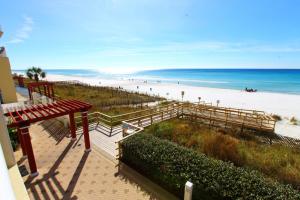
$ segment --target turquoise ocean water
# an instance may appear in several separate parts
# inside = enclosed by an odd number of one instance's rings
[[[113,74],[106,74],[92,70],[74,70],[59,69],[55,70],[46,70],[47,74],[52,74],[72,76],[81,76],[95,78],[126,78],[124,79],[131,78],[142,79],[155,82],[160,81],[162,82],[177,83],[183,84],[196,86],[218,88],[242,90],[246,87],[256,89],[259,91],[296,94],[300,95],[300,69],[172,69],[156,70],[142,71],[131,74],[121,75]],[[14,70],[14,72],[24,72],[21,70]]]

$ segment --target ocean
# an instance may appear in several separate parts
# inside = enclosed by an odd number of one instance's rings
[[[158,81],[168,83],[178,83],[188,85],[205,87],[229,89],[242,90],[246,88],[250,88],[257,89],[258,91],[282,93],[296,94],[300,95],[300,69],[172,69],[152,70],[142,71],[130,74],[107,74],[92,70],[53,69],[54,70],[44,70],[49,74],[71,76],[79,76],[95,78],[114,79],[128,79],[130,78],[146,80],[150,82],[156,82]],[[13,70],[13,72],[25,72],[22,70]]]

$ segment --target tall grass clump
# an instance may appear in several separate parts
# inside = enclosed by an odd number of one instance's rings
[[[245,162],[244,165],[260,171],[267,175],[268,177],[272,177],[281,182],[287,184],[291,184],[300,191],[300,150],[296,148],[290,148],[290,147],[277,144],[270,146],[263,145],[259,145],[255,143],[248,144],[242,143],[239,147],[239,152],[241,156]]]
[[[298,120],[294,117],[293,116],[290,120],[290,123],[293,125],[298,125]]]
[[[162,139],[166,139],[180,145],[191,149],[197,152],[202,153],[212,158],[228,162],[232,162],[235,166],[239,166],[260,171],[267,177],[274,181],[278,181],[285,184],[290,184],[296,189],[300,190],[300,148],[292,147],[280,144],[274,144],[270,145],[260,140],[259,136],[254,135],[252,132],[240,132],[234,129],[211,129],[203,125],[191,122],[191,121],[180,119],[173,119],[171,120],[152,125],[144,130],[145,134],[150,134]]]
[[[215,134],[205,135],[203,146],[203,153],[204,153],[209,156],[225,161],[230,161],[234,163],[234,164],[238,166],[242,166],[243,162],[243,161],[238,151],[239,140],[236,139],[230,136],[217,133],[218,134]]]
[[[273,113],[272,118],[277,121],[281,121],[282,119],[283,118],[279,115],[274,114]]]

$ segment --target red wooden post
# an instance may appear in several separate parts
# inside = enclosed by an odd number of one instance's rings
[[[52,83],[50,86],[51,86],[51,93],[50,98],[54,98],[54,91]]]
[[[26,149],[23,136],[21,133],[21,132],[20,128],[17,128],[17,134],[21,147],[23,156],[27,156],[26,151]]]
[[[45,96],[47,97],[46,85],[43,85],[44,95]]]
[[[91,151],[90,144],[89,134],[88,121],[87,113],[88,113],[87,111],[83,111],[82,113],[81,111],[82,120],[83,132],[85,144],[85,151],[87,152]]]
[[[32,100],[32,88],[30,87],[28,87],[28,92],[30,100]]]
[[[47,85],[47,94],[49,95],[46,95],[50,98],[51,98],[50,91],[50,85]]]
[[[20,76],[18,78],[18,82],[20,87],[24,87],[24,78]]]
[[[28,161],[31,173],[30,176],[33,177],[37,176],[38,175],[36,163],[32,147],[31,140],[29,133],[28,126],[23,126],[25,127],[20,127],[21,133],[24,139],[24,141],[26,148],[26,152],[28,157]]]
[[[70,124],[70,131],[72,139],[72,140],[76,140],[76,128],[74,116],[74,113],[70,113],[69,116],[69,118],[70,122],[69,120]]]

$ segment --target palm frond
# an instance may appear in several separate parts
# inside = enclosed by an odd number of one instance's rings
[[[45,78],[46,76],[46,72],[42,71],[40,75],[41,75],[42,78]]]

